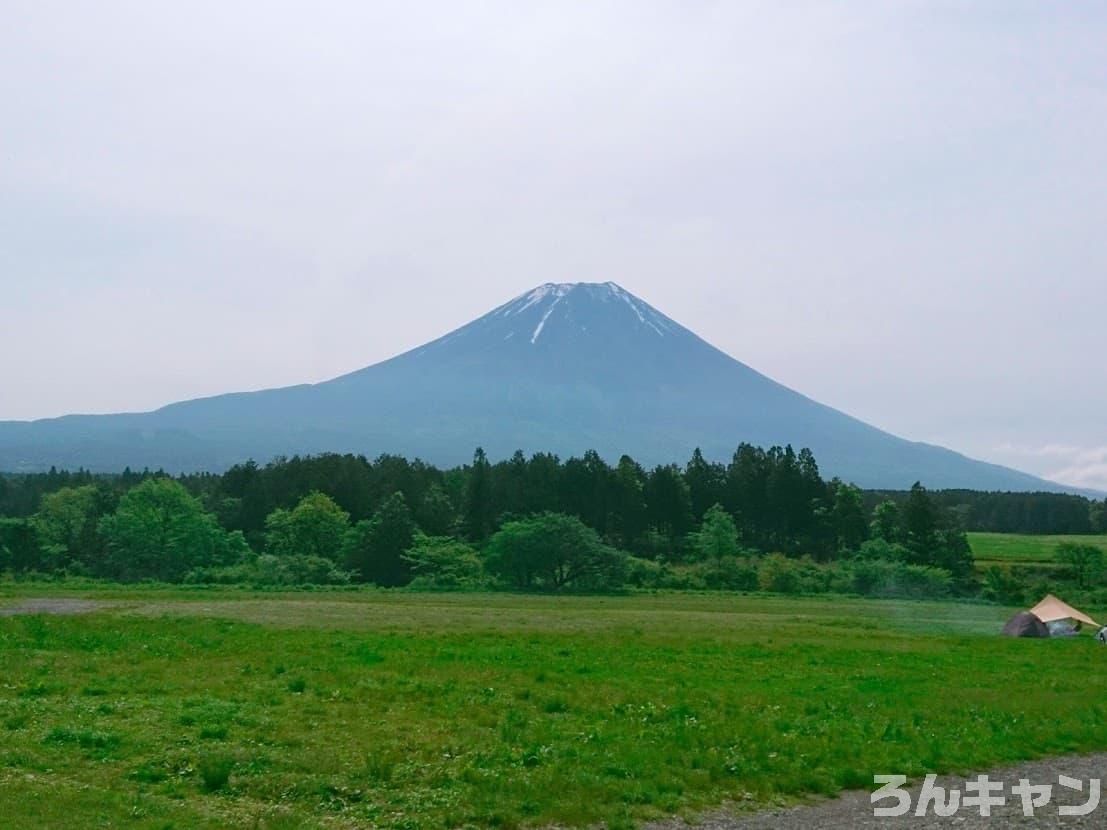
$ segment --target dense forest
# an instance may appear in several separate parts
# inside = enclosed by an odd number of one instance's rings
[[[708,461],[697,451],[687,463],[645,469],[626,455],[613,467],[594,452],[565,460],[543,453],[491,463],[478,448],[470,464],[446,470],[396,456],[327,455],[278,459],[263,466],[250,461],[222,473],[173,477],[148,471],[107,476],[78,471],[0,477],[0,568],[16,575],[67,575],[117,580],[270,585],[367,583],[391,587],[412,584],[442,588],[497,586],[528,590],[607,590],[625,587],[717,588],[928,596],[979,591],[964,529],[1032,528],[1037,532],[1105,530],[1106,505],[1072,496],[927,491],[920,483],[907,493],[865,493],[837,479],[824,480],[811,451],[741,445],[727,465]]]
[[[960,525],[969,531],[1054,535],[1107,533],[1107,501],[1093,501],[1078,495],[1038,492],[988,492],[965,490],[944,490],[932,492],[932,496],[939,507],[953,511]],[[865,491],[866,504],[870,509],[880,502],[889,499],[902,504],[909,495],[906,491]]]

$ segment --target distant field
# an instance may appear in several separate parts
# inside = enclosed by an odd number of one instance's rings
[[[1107,552],[1107,535],[1047,535],[1043,536],[995,533],[968,533],[969,539],[978,568],[996,564],[1007,566],[1016,565],[1032,568],[1053,568],[1056,549],[1059,544],[1066,541],[1094,545]]]
[[[1089,637],[1060,641],[1015,641],[996,635],[1011,610],[970,604],[690,595],[572,598],[502,595],[442,595],[361,591],[272,595],[227,591],[118,590],[81,593],[109,604],[85,616],[0,616],[0,795],[5,829],[92,827],[165,828],[443,828],[469,826],[628,826],[643,818],[732,802],[754,808],[809,794],[870,785],[872,773],[966,770],[1038,755],[1107,749],[1107,705],[1087,691],[1107,685],[1107,653]],[[0,583],[0,611],[44,594],[49,586],[26,589]]]

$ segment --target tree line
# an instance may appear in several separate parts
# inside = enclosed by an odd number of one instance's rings
[[[870,509],[861,490],[837,479],[824,480],[811,451],[740,445],[727,465],[706,460],[698,449],[684,466],[662,465],[648,470],[626,455],[612,466],[594,452],[564,460],[543,452],[492,463],[479,448],[470,464],[446,470],[396,456],[319,455],[237,465],[223,474],[166,475],[147,472],[107,476],[56,472],[17,480],[42,487],[29,514],[0,519],[0,569],[17,574],[77,575],[122,581],[215,582],[280,585],[366,583],[389,587],[413,584],[443,588],[500,586],[526,590],[611,590],[623,587],[720,588],[928,595],[973,591],[973,557],[956,517],[918,483],[902,500],[883,499]]]
[[[958,489],[935,491],[931,494],[937,504],[956,513],[958,522],[968,531],[1013,533],[1039,535],[1067,535],[1107,533],[1107,499],[1098,502],[1079,495],[1058,493],[987,492]],[[866,491],[866,505],[871,508],[881,501],[890,500],[902,503],[909,495],[904,491]]]
[[[261,468],[252,462],[236,466],[223,475],[197,474],[177,478],[192,494],[203,498],[207,506],[256,542],[263,532],[265,519],[276,506],[288,507],[312,489],[332,494],[356,520],[368,517],[388,493],[403,491],[410,504],[421,504],[431,484],[447,494],[455,511],[464,490],[465,468],[441,471],[423,463],[385,455],[371,462],[356,456],[325,456],[283,459]],[[1107,533],[1107,500],[1093,500],[1073,494],[931,490],[929,495],[941,509],[951,512],[956,523],[968,531],[1050,534]],[[60,489],[93,484],[116,499],[134,486],[151,477],[165,477],[164,471],[130,471],[112,475],[53,469],[46,473],[0,474],[0,516],[23,518],[35,514],[43,497]],[[525,496],[505,492],[490,509],[495,516],[509,510],[524,512],[537,506],[558,512],[567,499],[555,498],[550,487],[571,486],[552,483],[567,464],[542,454],[520,461],[519,457],[493,465],[501,490],[526,478],[533,490]],[[696,486],[694,518],[699,521],[705,508],[706,493],[717,492],[721,465],[710,465],[700,457],[688,484]],[[864,511],[871,513],[880,502],[891,500],[902,506],[909,496],[909,491],[862,491]],[[569,478],[580,478],[579,467],[586,458],[577,460]],[[448,518],[441,502],[428,507]],[[222,511],[215,509],[214,499],[228,500]],[[545,478],[545,492],[532,492]]]

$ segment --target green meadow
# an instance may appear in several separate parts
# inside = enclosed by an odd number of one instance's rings
[[[1055,566],[1055,555],[1058,545],[1065,542],[1092,545],[1107,553],[1107,535],[1028,535],[1024,534],[971,532],[967,534],[978,569],[992,565],[1017,566],[1049,569]]]
[[[0,791],[5,827],[267,828],[588,826],[601,822],[616,827],[729,803],[736,809],[752,809],[868,785],[874,772],[964,771],[1039,755],[1107,749],[1107,705],[1088,692],[1107,685],[1107,652],[1089,637],[1060,641],[1015,641],[997,636],[1011,609],[969,604],[692,594],[580,597],[356,591],[274,594],[229,590],[90,590],[78,596],[107,603],[90,614],[0,616]],[[49,590],[0,585],[0,610]]]

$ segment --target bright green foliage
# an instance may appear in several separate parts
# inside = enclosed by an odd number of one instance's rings
[[[126,581],[148,578],[171,582],[179,581],[193,568],[230,564],[240,559],[246,551],[245,541],[240,533],[226,533],[211,514],[205,513],[199,501],[191,496],[179,483],[167,478],[153,478],[130,490],[121,500],[116,512],[101,519],[100,529],[107,546],[106,572],[113,578]]]
[[[1052,535],[1038,536],[1009,533],[967,533],[974,554],[975,560],[986,564],[991,562],[1017,564],[1029,566],[1052,566],[1056,560],[1056,550],[1058,545],[1068,542],[1084,545],[1092,545],[1107,554],[1107,536],[1090,535]]]
[[[292,511],[277,509],[266,520],[266,551],[272,555],[281,556],[301,555],[326,558],[334,561],[338,559],[345,534],[349,527],[349,515],[331,497],[316,491],[306,495]]]
[[[874,511],[871,526],[871,534],[874,539],[881,539],[891,544],[902,540],[901,517],[899,508],[895,502],[890,500],[886,500],[878,504]]]
[[[411,546],[417,529],[402,493],[395,493],[386,499],[372,519],[359,522],[347,532],[342,549],[342,557],[346,567],[362,581],[371,582],[383,587],[395,587],[405,585],[412,579],[411,567],[403,555]]]
[[[429,588],[457,588],[478,587],[484,583],[481,559],[475,549],[465,543],[450,537],[430,536],[416,532],[410,548],[401,555],[415,579],[415,586]]]
[[[603,543],[596,532],[574,517],[561,514],[546,513],[530,518],[506,523],[490,540],[484,552],[487,570],[513,587],[526,590],[601,589],[621,586],[627,563],[626,554]]]
[[[351,582],[350,574],[338,568],[332,560],[321,557],[298,555],[247,554],[241,562],[228,566],[193,570],[186,578],[186,582],[197,583],[253,586],[287,586],[345,585]]]
[[[861,544],[854,558],[865,560],[899,561],[904,562],[910,558],[910,552],[903,546],[897,543],[889,542],[882,537],[878,536]]]
[[[954,587],[954,582],[948,571],[933,567],[879,559],[856,559],[843,571],[849,578],[848,587],[852,592],[866,596],[920,599],[933,599],[949,596]]]
[[[1024,570],[1020,568],[1004,568],[997,565],[991,565],[985,569],[982,596],[986,599],[1006,605],[1015,606],[1023,605],[1030,599],[1028,595],[1028,584]]]
[[[797,593],[799,589],[799,576],[798,571],[794,563],[782,554],[776,553],[767,556],[761,561],[758,573],[759,581],[759,586],[762,590],[783,593]]]
[[[1067,567],[1071,572],[1078,586],[1082,588],[1102,580],[1104,567],[1104,552],[1094,545],[1065,542],[1057,546],[1056,555],[1057,561]]]
[[[77,487],[66,487],[43,496],[34,521],[46,559],[45,565],[48,570],[70,569],[75,565],[86,573],[96,573],[101,570],[104,545],[98,529],[99,520],[111,508],[106,496],[96,485],[85,485]]]
[[[718,564],[725,560],[737,557],[740,551],[738,532],[735,522],[728,512],[718,503],[705,511],[700,529],[691,535],[691,548],[696,558],[701,561],[707,561]]]

